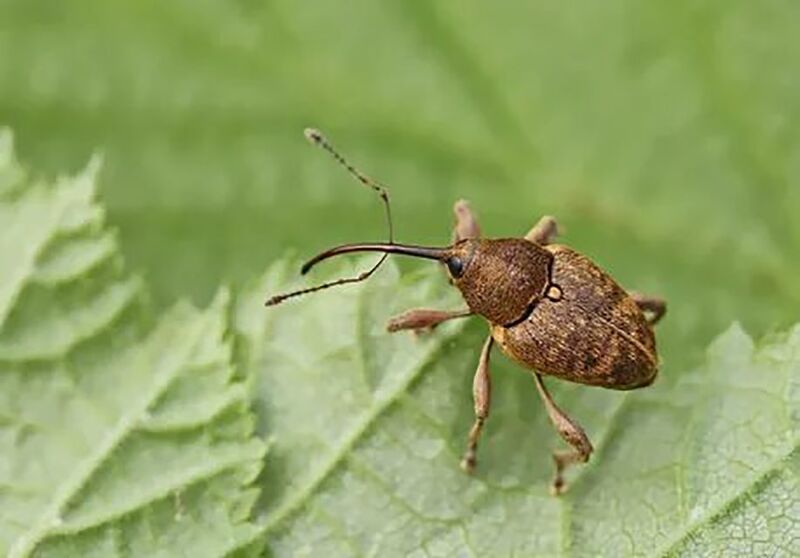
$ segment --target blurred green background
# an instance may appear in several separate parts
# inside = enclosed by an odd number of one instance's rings
[[[358,166],[391,186],[398,238],[407,242],[441,244],[448,241],[452,202],[461,196],[472,201],[488,236],[523,234],[542,213],[556,214],[565,231],[563,239],[611,270],[627,287],[667,296],[670,310],[660,334],[664,358],[671,364],[692,362],[712,336],[737,319],[756,336],[797,320],[800,306],[800,94],[800,3],[788,1],[433,2],[412,0],[299,3],[294,1],[0,1],[0,123],[14,128],[21,157],[31,167],[53,173],[81,168],[96,149],[105,155],[101,192],[131,268],[146,275],[159,305],[186,296],[204,304],[221,282],[247,282],[292,248],[305,255],[336,243],[385,238],[378,201],[304,141],[301,130],[310,124],[321,128]]]

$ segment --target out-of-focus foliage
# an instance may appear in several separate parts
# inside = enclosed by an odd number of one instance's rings
[[[162,302],[188,293],[207,301],[222,279],[247,280],[291,247],[309,252],[339,241],[383,238],[380,209],[374,199],[303,141],[301,130],[310,124],[322,129],[359,164],[392,187],[399,239],[438,244],[449,239],[450,206],[457,197],[471,198],[489,235],[519,235],[543,213],[558,215],[567,233],[564,240],[593,256],[632,288],[665,294],[671,305],[661,336],[667,362],[686,362],[736,318],[754,332],[795,322],[800,306],[800,187],[800,5],[789,0],[681,2],[618,0],[610,2],[391,2],[197,1],[2,1],[0,9],[0,121],[15,128],[24,157],[51,171],[78,168],[98,146],[106,157],[103,193],[113,223],[120,226],[123,250],[134,267],[145,271]]]
[[[180,303],[156,323],[146,315],[141,282],[124,274],[114,238],[104,227],[104,211],[94,202],[96,162],[76,178],[59,180],[56,184],[35,183],[15,162],[8,132],[0,129],[0,554],[11,557],[134,556],[218,556],[237,550],[257,550],[259,537],[250,513],[259,492],[253,482],[261,469],[264,446],[254,435],[254,421],[244,383],[234,376],[227,330],[227,295],[221,294],[205,313]]]

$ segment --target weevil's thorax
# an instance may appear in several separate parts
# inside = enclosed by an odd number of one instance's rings
[[[454,252],[465,262],[462,275],[453,279],[470,309],[495,324],[502,325],[514,324],[528,315],[534,304],[544,296],[549,286],[553,260],[553,255],[541,247],[524,239],[510,238],[506,239],[484,239],[463,241],[454,246]]]

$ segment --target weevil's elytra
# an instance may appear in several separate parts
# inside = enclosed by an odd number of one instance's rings
[[[392,318],[387,326],[389,332],[404,330],[428,330],[447,320],[479,315],[488,322],[489,330],[473,380],[475,420],[469,433],[467,447],[460,466],[470,473],[476,467],[478,442],[489,414],[491,398],[490,355],[495,343],[511,358],[530,371],[549,418],[559,434],[572,448],[567,451],[554,451],[553,456],[556,468],[551,490],[557,495],[565,489],[563,472],[570,464],[586,462],[594,449],[583,429],[553,402],[541,376],[553,376],[567,381],[619,390],[630,390],[650,385],[657,376],[658,359],[653,327],[666,312],[664,300],[625,291],[611,276],[585,256],[566,246],[553,243],[558,229],[555,219],[545,216],[522,238],[487,239],[482,237],[478,223],[467,202],[460,200],[454,206],[455,223],[451,246],[429,247],[398,244],[393,241],[391,214],[387,189],[349,164],[317,130],[306,130],[306,138],[326,150],[363,184],[376,191],[384,204],[390,240],[385,243],[360,243],[334,247],[312,258],[301,269],[302,274],[325,259],[348,253],[369,251],[382,252],[381,257],[369,270],[355,277],[340,279],[312,287],[274,296],[267,301],[267,306],[278,304],[288,299],[336,286],[365,280],[375,272],[389,254],[400,254],[439,261],[445,266],[452,284],[460,290],[467,307],[455,310],[412,309]]]
[[[575,382],[615,389],[631,389],[648,385],[654,380],[657,370],[656,348],[653,332],[636,303],[612,278],[584,256],[563,245],[548,245],[547,249],[554,257],[553,279],[561,288],[561,299],[554,303],[550,296],[537,305],[526,321],[511,328],[492,326],[492,334],[505,353],[526,367],[535,369],[543,374],[555,376]]]

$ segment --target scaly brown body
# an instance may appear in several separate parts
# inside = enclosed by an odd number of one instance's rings
[[[634,299],[605,272],[586,257],[563,245],[550,245],[543,247],[555,256],[550,282],[560,287],[563,296],[557,302],[545,298],[538,301],[528,317],[515,326],[491,325],[492,336],[506,354],[526,368],[574,382],[614,389],[632,389],[649,385],[655,379],[658,364],[653,330]]]
[[[389,231],[389,242],[348,244],[331,248],[308,261],[300,271],[305,273],[320,261],[347,253],[369,251],[383,252],[383,257],[369,270],[355,277],[344,278],[274,296],[267,301],[267,306],[332,287],[365,280],[375,272],[390,253],[436,260],[446,265],[452,283],[460,290],[468,308],[451,311],[432,309],[412,309],[390,320],[387,331],[428,330],[447,320],[480,314],[489,324],[490,333],[485,340],[473,381],[474,420],[461,466],[467,473],[475,469],[478,442],[490,409],[491,396],[490,357],[493,345],[496,341],[505,353],[530,371],[549,417],[559,434],[573,449],[553,452],[556,471],[551,489],[557,494],[564,490],[563,470],[572,463],[585,463],[594,449],[582,428],[555,404],[540,376],[547,375],[578,383],[621,390],[648,386],[656,377],[658,360],[652,327],[664,314],[666,307],[662,299],[627,292],[608,274],[588,258],[565,246],[552,244],[558,230],[554,218],[544,217],[522,238],[486,239],[481,237],[479,226],[466,201],[458,201],[453,209],[456,219],[452,245],[440,248],[394,244],[388,194],[385,188],[350,165],[317,130],[308,129],[305,137],[326,150],[363,184],[374,190],[384,203]]]

